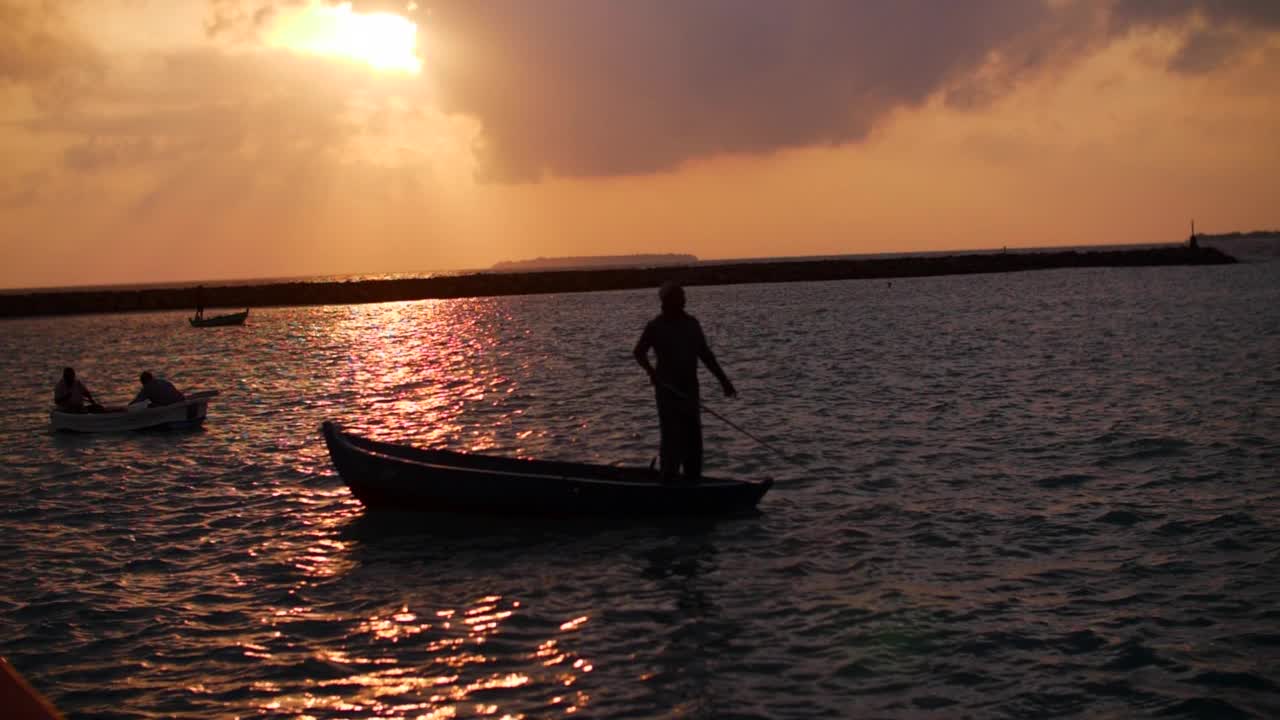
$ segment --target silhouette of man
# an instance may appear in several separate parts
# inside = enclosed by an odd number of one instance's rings
[[[166,379],[154,377],[150,371],[144,371],[140,375],[141,390],[131,403],[147,402],[149,406],[162,406],[175,404],[183,401],[186,397],[175,386]]]
[[[703,453],[697,366],[699,358],[719,381],[726,397],[736,396],[736,390],[720,366],[708,345],[699,322],[685,311],[686,298],[683,288],[678,283],[670,282],[660,288],[661,313],[647,324],[633,352],[635,359],[646,372],[654,386],[660,426],[660,460],[663,482],[674,482],[682,469],[685,482],[696,483],[701,477]],[[657,359],[656,368],[650,364],[649,352],[652,348]]]
[[[55,386],[54,393],[55,404],[58,409],[65,412],[80,413],[101,410],[100,406],[83,382],[78,379],[73,368],[65,367],[61,378]],[[85,406],[86,401],[90,404]]]

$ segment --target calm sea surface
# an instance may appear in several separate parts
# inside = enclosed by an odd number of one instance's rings
[[[181,312],[0,321],[0,652],[72,717],[759,717],[1280,717],[1280,261],[1227,267],[1075,270],[920,279],[691,288],[689,303],[742,396],[725,401],[704,371],[707,405],[789,453],[786,461],[707,416],[708,474],[777,480],[755,516],[701,523],[636,521],[533,524],[365,514],[333,471],[317,428],[328,418],[382,439],[550,458],[648,465],[658,437],[650,389],[629,351],[658,304],[652,291],[255,310],[246,327],[194,330]],[[69,363],[105,401],[127,402],[142,368],[166,375],[184,389],[220,389],[203,432],[114,436],[53,436],[46,428],[52,384]]]

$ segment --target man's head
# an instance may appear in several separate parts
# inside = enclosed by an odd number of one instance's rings
[[[145,385],[153,380],[153,376],[151,372],[147,371],[143,371],[140,375],[140,384]]]
[[[659,290],[659,294],[662,310],[665,313],[678,312],[684,309],[686,302],[686,297],[682,286],[678,282],[670,281],[661,286]]]
[[[74,382],[76,377],[74,369],[70,367],[65,367],[62,376],[64,381],[69,384]]]

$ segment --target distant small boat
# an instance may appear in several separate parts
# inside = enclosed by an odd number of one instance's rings
[[[243,325],[249,314],[249,310],[247,307],[244,311],[237,313],[201,318],[193,317],[188,319],[192,327],[207,327],[220,326]]]
[[[333,463],[355,497],[371,510],[406,510],[509,515],[709,515],[751,510],[772,486],[770,478],[759,482],[705,478],[693,485],[663,484],[652,469],[511,458],[426,449],[376,441],[345,432],[335,422],[324,422],[322,429]]]
[[[207,415],[207,405],[210,399],[218,395],[218,390],[189,393],[182,402],[163,406],[140,407],[136,406],[99,412],[72,413],[54,409],[50,415],[51,428],[55,431],[89,433],[129,432],[139,430],[196,428],[203,424]]]

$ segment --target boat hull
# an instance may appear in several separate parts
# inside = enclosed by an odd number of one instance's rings
[[[416,448],[374,441],[347,433],[334,423],[326,421],[322,429],[334,466],[355,497],[370,510],[382,510],[514,515],[712,515],[752,510],[771,486],[773,481],[752,482],[706,478],[694,485],[661,484],[658,474],[648,469],[505,458]]]
[[[243,312],[238,313],[202,318],[189,317],[189,323],[194,327],[210,327],[243,325],[249,314],[249,309],[246,308]]]
[[[142,409],[95,413],[70,413],[54,410],[50,414],[51,429],[60,432],[97,433],[128,432],[142,430],[189,429],[201,426],[207,417],[208,397],[197,397],[176,404]]]
[[[48,700],[32,687],[5,658],[0,657],[0,706],[5,712],[4,717],[16,720],[62,720],[63,716],[50,704]]]

